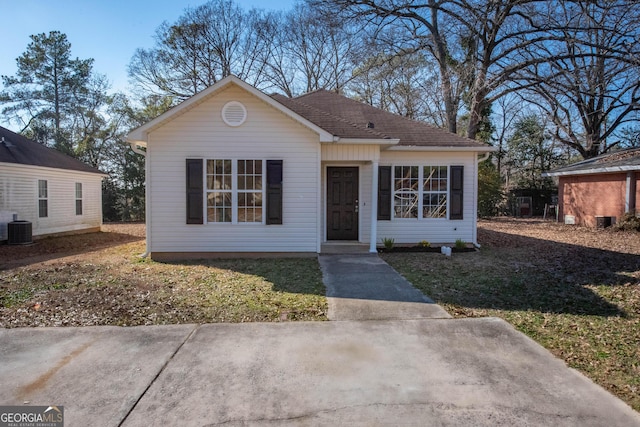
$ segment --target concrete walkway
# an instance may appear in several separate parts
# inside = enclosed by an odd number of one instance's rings
[[[504,322],[498,319],[439,320],[304,322],[158,326],[140,327],[28,328],[0,329],[0,404],[62,405],[65,411],[65,426],[247,426],[401,426],[626,426],[640,426],[640,415]]]
[[[436,318],[448,318],[452,317],[443,309],[425,296],[385,262],[375,254],[366,255],[343,254],[339,255],[319,255],[319,261],[323,275],[323,281],[326,287],[329,307],[327,316],[331,320],[398,320]]]

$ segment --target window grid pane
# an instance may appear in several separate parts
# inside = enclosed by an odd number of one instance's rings
[[[38,204],[39,210],[39,217],[42,218],[48,217],[48,200],[44,199],[45,200],[39,200]]]
[[[38,196],[40,199],[44,199],[48,198],[48,194],[47,181],[45,180],[39,180],[38,183]]]
[[[214,191],[212,192],[208,192],[207,197],[207,222],[232,222],[232,193],[229,191]]]

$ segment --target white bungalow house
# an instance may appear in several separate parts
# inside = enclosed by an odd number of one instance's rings
[[[14,215],[20,220],[32,222],[32,236],[36,238],[54,234],[99,231],[102,223],[102,179],[106,175],[98,170],[60,152],[42,145],[0,126],[0,242],[7,239],[7,224],[13,221]]]
[[[134,150],[146,155],[147,250],[154,259],[163,259],[246,253],[317,254],[333,242],[352,242],[364,245],[373,253],[383,238],[393,238],[396,244],[415,244],[424,239],[432,243],[450,243],[460,239],[470,243],[476,243],[477,164],[493,147],[370,106],[322,89],[293,99],[278,95],[268,95],[231,75],[130,133],[128,139]]]

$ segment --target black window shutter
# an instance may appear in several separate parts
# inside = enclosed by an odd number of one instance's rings
[[[203,180],[203,159],[186,159],[186,224],[203,224],[203,201],[204,197]]]
[[[391,205],[392,193],[391,170],[391,166],[380,166],[378,173],[378,207],[377,220],[391,220]]]
[[[266,204],[266,224],[282,224],[283,222],[282,208],[283,200],[283,160],[267,160],[266,165],[266,179],[267,183]]]
[[[464,166],[451,166],[450,197],[450,220],[463,220],[463,178]]]

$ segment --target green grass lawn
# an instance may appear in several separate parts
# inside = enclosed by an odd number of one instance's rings
[[[435,253],[389,254],[381,255],[385,260],[418,288],[441,305],[455,317],[496,316],[507,321],[596,382],[624,400],[636,410],[640,412],[640,256],[527,237],[518,237],[512,244],[504,246],[489,245],[474,253],[455,254],[449,258]]]

